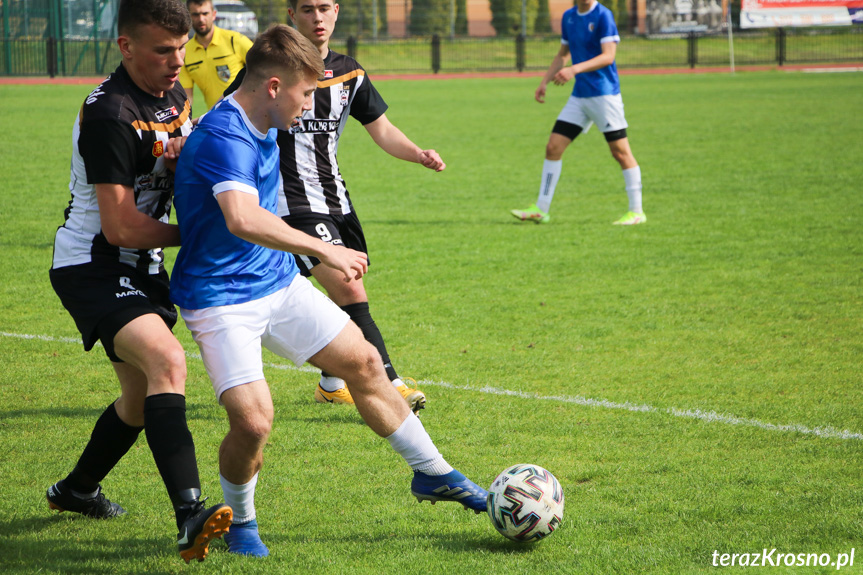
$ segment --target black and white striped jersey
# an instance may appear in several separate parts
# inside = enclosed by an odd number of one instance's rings
[[[335,215],[351,213],[352,208],[345,182],[339,170],[337,156],[339,139],[350,115],[364,125],[380,118],[387,110],[386,104],[356,60],[330,50],[324,61],[325,77],[317,83],[312,109],[296,120],[290,130],[279,132],[278,140],[284,185],[284,194],[280,201],[278,215],[284,216],[310,212]]]
[[[120,262],[137,268],[145,273],[156,274],[163,268],[164,259],[161,249],[138,250],[114,246],[108,243],[102,232],[99,208],[94,184],[118,184],[131,187],[134,191],[137,210],[160,221],[168,223],[173,194],[173,173],[167,169],[162,155],[169,138],[188,135],[191,131],[190,108],[185,92],[179,82],[160,99],[137,87],[122,64],[86,98],[78,114],[73,129],[73,148],[69,189],[72,196],[65,211],[65,221],[55,234],[53,269],[93,262]]]

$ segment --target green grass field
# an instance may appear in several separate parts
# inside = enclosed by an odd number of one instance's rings
[[[647,225],[623,229],[609,224],[627,210],[622,176],[595,128],[568,150],[549,225],[520,224],[507,211],[534,202],[547,134],[569,90],[551,88],[547,105],[533,103],[536,78],[377,82],[395,123],[420,145],[437,149],[449,165],[438,175],[386,156],[354,121],[341,140],[341,164],[368,237],[373,265],[366,280],[373,310],[399,373],[419,379],[430,400],[421,419],[448,460],[486,488],[504,467],[524,461],[546,466],[560,479],[567,497],[564,524],[552,537],[531,548],[509,543],[487,521],[452,504],[420,505],[409,494],[410,470],[348,407],[316,405],[311,398],[317,375],[269,354],[267,371],[276,404],[276,419],[258,489],[258,520],[272,556],[262,561],[230,556],[218,542],[205,563],[187,567],[176,555],[171,507],[143,438],[102,484],[130,513],[108,523],[49,513],[43,491],[71,469],[100,411],[117,396],[113,373],[99,348],[85,355],[75,328],[48,283],[53,235],[66,204],[72,121],[90,86],[0,86],[0,349],[0,510],[0,573],[219,573],[715,573],[714,553],[830,554],[831,561],[856,549],[855,563],[840,572],[863,573],[863,390],[860,367],[863,350],[863,187],[863,75],[768,72],[731,75],[629,76],[622,78],[630,139],[643,171]],[[189,356],[187,395],[205,493],[218,501],[217,448],[227,426],[199,359]],[[829,573],[837,567],[785,567],[731,568],[730,572]],[[174,332],[191,355],[198,351],[182,324]]]

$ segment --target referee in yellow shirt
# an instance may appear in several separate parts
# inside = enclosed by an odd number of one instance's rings
[[[223,29],[214,25],[216,13],[211,0],[187,0],[187,7],[191,15],[195,36],[187,43],[184,65],[180,72],[179,79],[187,94],[191,105],[193,99],[194,85],[197,85],[205,97],[207,109],[211,108],[221,97],[241,69],[245,67],[246,53],[252,45],[252,41],[238,32]]]

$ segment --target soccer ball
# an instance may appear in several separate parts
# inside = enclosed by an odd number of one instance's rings
[[[503,536],[515,541],[526,542],[537,541],[551,534],[560,524],[563,518],[564,506],[564,495],[560,483],[549,471],[537,465],[527,464],[517,464],[502,471],[489,487],[487,501],[488,515],[493,525]]]

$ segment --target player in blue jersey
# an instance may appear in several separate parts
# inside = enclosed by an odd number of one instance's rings
[[[230,552],[263,557],[270,552],[260,538],[253,495],[274,416],[273,402],[263,372],[261,346],[300,365],[307,361],[346,381],[359,412],[371,429],[387,440],[415,471],[410,491],[420,500],[457,501],[476,512],[485,511],[487,493],[448,464],[402,396],[389,381],[378,351],[343,311],[299,273],[292,253],[314,256],[348,282],[359,280],[367,270],[367,254],[329,243],[287,225],[276,215],[278,202],[283,201],[277,130],[287,130],[297,116],[310,109],[318,78],[324,75],[323,61],[313,43],[286,25],[274,25],[259,37],[247,55],[247,72],[240,87],[206,114],[186,142],[179,159],[175,181],[175,204],[183,243],[172,273],[171,293],[195,339],[218,398],[227,411],[230,428],[220,448],[220,479],[226,500],[234,510],[234,522],[225,538]]]
[[[641,171],[632,153],[626,133],[627,123],[625,117],[615,59],[617,44],[620,40],[612,12],[595,0],[577,0],[576,6],[566,11],[562,18],[562,33],[561,46],[535,93],[535,100],[544,104],[547,84],[564,85],[575,77],[573,92],[557,119],[547,145],[538,199],[534,205],[524,210],[511,210],[512,215],[521,220],[542,223],[550,221],[549,208],[561,173],[563,152],[580,133],[585,132],[595,123],[603,133],[613,156],[621,166],[629,202],[629,212],[613,223],[617,225],[633,225],[647,222],[641,199],[642,194]],[[565,66],[570,58],[573,65]]]

